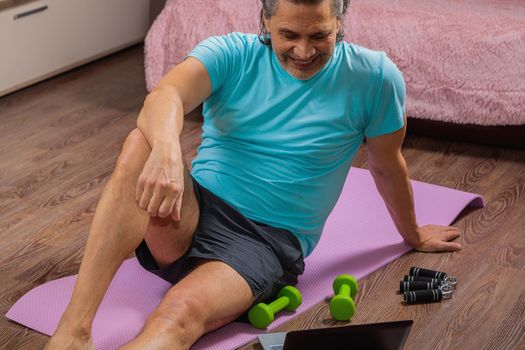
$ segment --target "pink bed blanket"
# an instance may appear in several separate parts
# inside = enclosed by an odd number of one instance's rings
[[[345,23],[345,40],[376,50],[385,51],[403,72],[407,85],[407,113],[410,117],[465,124],[490,125],[525,125],[525,0],[519,0],[351,0]],[[260,0],[168,0],[165,7],[150,29],[145,42],[145,65],[147,86],[149,90],[200,41],[212,35],[221,35],[234,31],[258,33]]]

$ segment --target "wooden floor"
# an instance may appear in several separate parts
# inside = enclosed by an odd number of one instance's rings
[[[25,293],[42,283],[77,272],[90,223],[98,197],[111,172],[125,136],[133,128],[146,93],[144,81],[142,47],[136,46],[127,50],[0,99],[0,277],[0,313],[5,314],[10,306]],[[357,298],[358,311],[351,324],[407,319],[415,321],[405,349],[525,349],[525,151],[495,148],[409,136],[405,142],[404,153],[409,165],[410,178],[483,195],[486,201],[486,209],[466,210],[455,223],[463,232],[460,242],[465,246],[460,253],[431,254],[409,253],[360,281],[361,291]],[[396,292],[399,280],[411,265],[427,265],[459,277],[460,285],[453,299],[439,304],[403,306]],[[9,321],[3,316],[0,320],[0,349],[38,349],[44,347],[47,337]],[[345,325],[330,320],[326,301],[321,302],[280,329],[285,330]],[[194,157],[200,136],[200,124],[198,116],[187,121],[183,139],[183,147],[188,161]],[[361,148],[353,166],[367,168],[366,153]],[[257,343],[241,349],[261,349]]]

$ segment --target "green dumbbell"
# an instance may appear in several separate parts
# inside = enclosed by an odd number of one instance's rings
[[[333,288],[335,296],[331,298],[329,306],[330,311],[333,318],[340,321],[349,321],[355,312],[355,304],[354,300],[358,290],[358,285],[355,277],[346,274],[342,274],[337,276],[333,283]]]
[[[285,286],[278,292],[276,300],[269,304],[259,303],[254,306],[249,310],[248,319],[253,326],[260,329],[264,329],[273,322],[275,318],[275,314],[283,310],[291,312],[295,311],[302,303],[302,297],[298,289],[297,289],[292,286]]]

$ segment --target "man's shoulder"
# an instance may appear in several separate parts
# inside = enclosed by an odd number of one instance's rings
[[[363,78],[368,77],[375,81],[378,79],[385,80],[397,80],[402,79],[402,74],[395,63],[391,60],[385,52],[371,49],[349,42],[341,42],[341,53],[345,58],[343,61],[351,72],[352,76],[357,76]]]
[[[354,43],[344,41],[346,42],[341,42],[340,47],[341,53],[345,59],[344,62],[348,64],[354,70],[370,73],[375,73],[379,72],[382,66],[387,53],[367,48]]]

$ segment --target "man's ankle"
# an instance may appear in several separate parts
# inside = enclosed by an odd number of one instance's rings
[[[60,325],[56,330],[54,334],[54,335],[65,336],[84,341],[88,341],[91,337],[91,330],[90,328],[68,325]]]
[[[76,339],[87,340],[91,338],[91,320],[84,321],[74,317],[68,316],[65,312],[61,319],[55,332],[55,334],[62,334]]]

